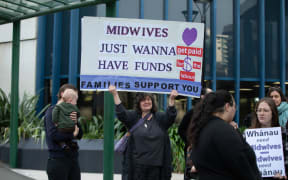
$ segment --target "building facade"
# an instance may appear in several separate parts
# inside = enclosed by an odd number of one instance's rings
[[[190,0],[121,0],[117,2],[116,11],[116,17],[177,21],[204,22],[206,30],[205,43],[204,74],[205,86],[214,89],[224,89],[230,91],[235,97],[238,109],[236,120],[242,124],[245,116],[253,110],[256,100],[265,96],[267,89],[272,86],[280,86],[286,93],[286,83],[288,78],[287,67],[288,58],[286,54],[287,48],[287,14],[288,0],[214,0],[206,3]],[[81,17],[86,16],[106,16],[106,5],[98,5],[57,13],[23,21],[28,26],[22,26],[21,35],[20,93],[27,92],[40,95],[39,108],[49,103],[54,104],[57,100],[56,95],[61,83],[72,83],[79,87],[79,81],[81,54]],[[1,25],[0,31],[6,33],[0,33],[0,58],[1,88],[8,92],[10,87],[9,80],[11,65],[9,58],[11,57],[11,41],[6,34],[11,33],[8,25]],[[103,92],[89,92],[81,91],[79,95],[79,105],[83,113],[89,116],[103,113]],[[194,101],[189,98],[179,97],[179,109],[190,108]],[[121,93],[127,105],[131,107],[134,93]],[[165,106],[166,96],[159,96],[159,106]]]

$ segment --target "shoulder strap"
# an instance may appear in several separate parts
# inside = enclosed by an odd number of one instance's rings
[[[131,133],[138,127],[142,124],[143,124],[143,122],[147,119],[148,119],[149,116],[150,118],[151,113],[146,114],[143,118],[141,118],[139,119],[137,123],[133,126],[132,127],[129,131]]]

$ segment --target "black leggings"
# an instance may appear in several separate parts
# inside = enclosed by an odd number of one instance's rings
[[[153,166],[143,165],[135,164],[133,176],[133,180],[160,180],[161,174],[161,167],[157,166]]]
[[[81,180],[80,169],[79,164],[77,159],[69,158],[58,158],[56,159],[48,159],[47,166],[47,170],[48,179],[51,180]]]

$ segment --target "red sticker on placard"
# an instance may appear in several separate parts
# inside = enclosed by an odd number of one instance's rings
[[[180,71],[180,79],[182,80],[195,81],[195,72],[192,72]]]

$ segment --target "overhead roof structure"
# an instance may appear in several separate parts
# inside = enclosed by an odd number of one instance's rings
[[[112,2],[115,2],[115,0],[0,0],[0,24],[4,24],[24,19],[39,16],[62,11],[67,10],[93,5]]]

